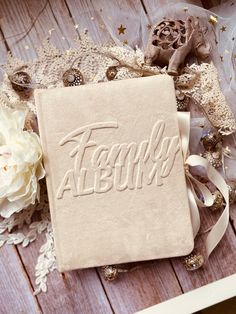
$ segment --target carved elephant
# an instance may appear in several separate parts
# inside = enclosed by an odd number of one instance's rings
[[[209,43],[205,41],[203,29],[200,26],[198,19],[189,16],[185,22],[181,20],[171,20],[167,19],[155,25],[152,29],[149,38],[145,55],[145,62],[149,65],[168,66],[168,74],[173,75],[178,75],[178,68],[185,60],[188,54],[193,53],[200,59],[203,60],[207,59],[210,53],[211,47]]]

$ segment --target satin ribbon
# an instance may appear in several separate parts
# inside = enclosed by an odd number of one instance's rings
[[[211,181],[222,194],[225,200],[225,207],[220,217],[207,236],[205,244],[207,259],[225,234],[229,221],[229,192],[228,187],[224,179],[218,171],[204,158],[198,155],[189,155],[188,146],[189,148],[190,126],[190,113],[184,112],[178,112],[178,118],[182,148],[187,184],[187,189],[190,207],[194,238],[197,234],[200,227],[200,218],[198,206],[201,207],[209,207],[213,205],[214,199],[212,194],[208,188],[202,183],[192,176],[189,170],[189,166],[193,167],[200,166],[204,168],[208,177],[209,181]],[[200,192],[203,200],[199,199],[195,190],[196,189]]]
[[[230,148],[229,150],[228,146],[224,147],[222,149],[222,166],[224,175],[227,177],[225,162],[225,157],[226,157],[232,160],[236,160],[236,155],[231,153]]]

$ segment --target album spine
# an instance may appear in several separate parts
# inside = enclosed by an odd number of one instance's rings
[[[57,227],[56,207],[55,205],[53,183],[53,175],[50,171],[50,166],[48,158],[48,145],[46,135],[46,128],[44,116],[44,112],[42,104],[43,104],[44,100],[42,96],[42,92],[39,90],[35,90],[35,99],[37,115],[39,131],[40,139],[41,144],[43,153],[43,162],[46,174],[46,182],[49,202],[49,206],[52,226],[54,237],[54,241],[56,257],[57,267],[60,272],[64,271],[62,267],[63,263],[60,245],[59,234]]]

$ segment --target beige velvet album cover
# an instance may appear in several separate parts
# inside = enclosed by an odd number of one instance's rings
[[[167,75],[159,75],[150,77],[79,86],[35,91],[40,133],[43,149],[50,208],[54,234],[58,267],[60,271],[106,265],[186,255],[193,249],[193,237],[180,142],[173,79]]]

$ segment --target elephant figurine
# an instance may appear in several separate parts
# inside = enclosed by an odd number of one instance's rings
[[[187,21],[166,19],[157,24],[152,27],[147,46],[144,58],[145,59],[145,63],[149,65],[168,66],[167,72],[171,75],[178,75],[178,68],[185,60],[188,54],[193,53],[201,60],[205,60],[209,57],[211,49],[210,43],[205,41],[203,29],[200,26],[198,19],[191,16],[185,20]]]

